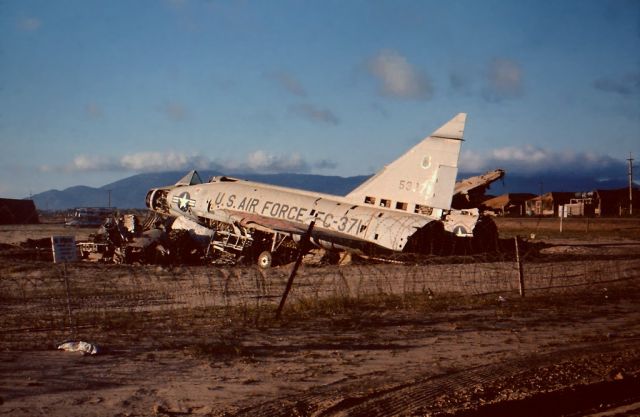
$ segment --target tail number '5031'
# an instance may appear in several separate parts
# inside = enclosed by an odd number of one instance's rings
[[[399,185],[399,189],[401,190],[405,190],[413,192],[417,192],[420,185],[418,181],[400,180]]]

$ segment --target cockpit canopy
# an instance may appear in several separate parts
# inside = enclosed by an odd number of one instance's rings
[[[200,184],[203,182],[202,181],[199,175],[196,170],[192,170],[175,184],[177,186],[187,186]]]

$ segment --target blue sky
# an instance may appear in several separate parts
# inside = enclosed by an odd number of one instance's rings
[[[345,176],[373,173],[459,112],[469,113],[460,165],[462,171],[480,171],[498,168],[533,175],[554,171],[561,175],[585,173],[604,178],[626,175],[625,160],[631,153],[640,160],[640,0],[560,1],[260,1],[149,0],[145,1],[24,1],[1,1],[0,7],[0,196],[19,198],[54,188],[61,189],[77,184],[97,186],[137,173],[161,170],[218,169],[227,172],[304,172]]]

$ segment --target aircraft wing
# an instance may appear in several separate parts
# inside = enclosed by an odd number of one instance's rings
[[[481,175],[465,179],[460,181],[455,184],[454,195],[452,203],[452,208],[456,209],[475,208],[479,207],[486,198],[485,193],[492,183],[505,177],[505,171],[501,169],[497,169]]]
[[[494,182],[505,177],[505,171],[501,169],[497,169],[492,171],[487,172],[484,174],[465,179],[455,183],[454,194],[464,194],[466,195],[478,190],[481,194]]]
[[[249,213],[228,210],[224,210],[230,215],[230,219],[235,222],[246,228],[253,228],[271,233],[276,232],[300,236],[306,233],[309,226],[303,223],[296,223],[280,219],[276,219]],[[362,249],[370,245],[365,239],[358,238],[351,235],[324,228],[321,224],[317,224],[312,233],[312,240],[317,243],[319,239],[330,243],[337,249],[343,248]]]

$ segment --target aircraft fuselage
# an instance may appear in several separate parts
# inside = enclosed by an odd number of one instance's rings
[[[311,238],[313,242],[326,248],[339,249],[365,249],[372,246],[393,251],[402,251],[413,234],[435,219],[423,214],[415,214],[399,209],[392,209],[370,205],[358,205],[342,197],[222,177],[217,177],[208,182],[194,185],[182,185],[151,190],[147,197],[147,205],[154,211],[175,216],[184,216],[202,224],[212,220],[270,232],[275,232],[299,236],[307,230],[312,220],[316,221]]]

